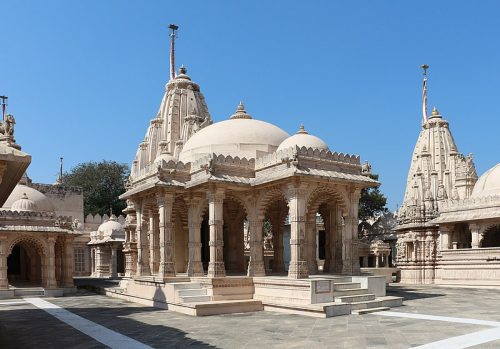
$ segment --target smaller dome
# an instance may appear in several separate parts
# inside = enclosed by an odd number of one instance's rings
[[[101,224],[97,230],[99,235],[105,240],[125,240],[125,232],[122,225],[117,221],[117,217],[112,214],[109,220]]]
[[[11,211],[24,211],[31,212],[39,210],[36,204],[33,200],[30,200],[26,194],[27,193],[23,193],[23,196],[12,204],[11,209]]]
[[[324,150],[329,150],[328,145],[324,141],[319,138],[315,136],[311,135],[305,130],[303,125],[301,125],[298,132],[284,140],[279,146],[277,150],[278,151],[288,148],[292,147],[297,146],[301,148],[303,147]]]
[[[476,198],[489,196],[500,195],[500,163],[499,163],[483,174],[476,183],[472,192],[471,198]]]

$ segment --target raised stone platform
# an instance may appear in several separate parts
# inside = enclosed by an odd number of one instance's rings
[[[199,316],[267,310],[323,318],[350,314],[354,311],[372,309],[369,311],[384,310],[388,307],[401,306],[403,299],[399,297],[385,296],[385,276],[351,276],[317,275],[304,279],[291,279],[285,276],[254,277],[238,276],[230,276],[217,278],[199,277],[193,278],[181,277],[162,282],[153,278],[129,279],[121,280],[119,286],[102,288],[102,293],[146,305],[167,309],[194,316]]]

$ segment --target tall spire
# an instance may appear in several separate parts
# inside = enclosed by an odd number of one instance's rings
[[[423,70],[423,99],[422,101],[423,123],[426,123],[428,119],[427,106],[427,70],[429,66],[425,64],[421,66]]]
[[[170,36],[171,40],[170,51],[170,78],[172,81],[175,77],[175,49],[174,47],[175,43],[176,31],[177,31],[179,27],[178,26],[174,24],[170,24],[169,27],[171,31]]]

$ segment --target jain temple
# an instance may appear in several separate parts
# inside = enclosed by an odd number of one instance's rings
[[[74,292],[73,276],[117,279],[115,286],[101,289],[106,295],[193,315],[206,315],[265,310],[320,317],[384,310],[401,305],[402,297],[386,296],[386,283],[396,281],[415,284],[500,285],[500,164],[478,178],[472,157],[460,154],[447,122],[436,108],[428,116],[426,66],[424,66],[423,115],[422,125],[411,161],[403,204],[396,214],[394,226],[376,239],[360,239],[358,208],[362,190],[381,185],[371,176],[369,163],[361,163],[359,156],[338,151],[307,131],[307,126],[297,125],[297,133],[291,134],[253,114],[243,103],[235,101],[235,112],[219,122],[213,122],[200,86],[192,80],[184,65],[176,72],[174,58],[175,26],[171,35],[171,73],[157,114],[144,126],[146,133],[132,161],[130,175],[120,198],[128,203],[123,216],[83,217],[83,196],[80,189],[54,185],[33,184],[25,174],[32,157],[20,150],[13,137],[13,118],[4,111],[0,141],[0,274],[0,297],[7,298],[22,290],[23,282],[41,288],[46,295],[61,295]]]

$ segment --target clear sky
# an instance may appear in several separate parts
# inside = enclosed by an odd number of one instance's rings
[[[180,25],[176,61],[186,65],[193,80],[200,84],[214,121],[226,120],[242,99],[252,117],[274,123],[293,134],[303,122],[308,131],[324,139],[334,151],[359,154],[363,160],[369,160],[383,184],[381,189],[388,197],[391,210],[402,201],[410,158],[420,129],[421,115],[421,63],[429,64],[429,107],[436,106],[449,123],[460,152],[474,154],[477,169],[480,174],[500,161],[499,121],[500,65],[499,23],[500,1],[230,1],[101,1],[45,1],[0,0],[0,94],[9,95],[9,110],[17,119],[15,139],[34,158],[28,172],[33,181],[51,183],[57,178],[59,156],[65,156],[65,170],[83,161],[113,160],[130,163],[152,117],[156,115],[168,77],[168,23]]]

